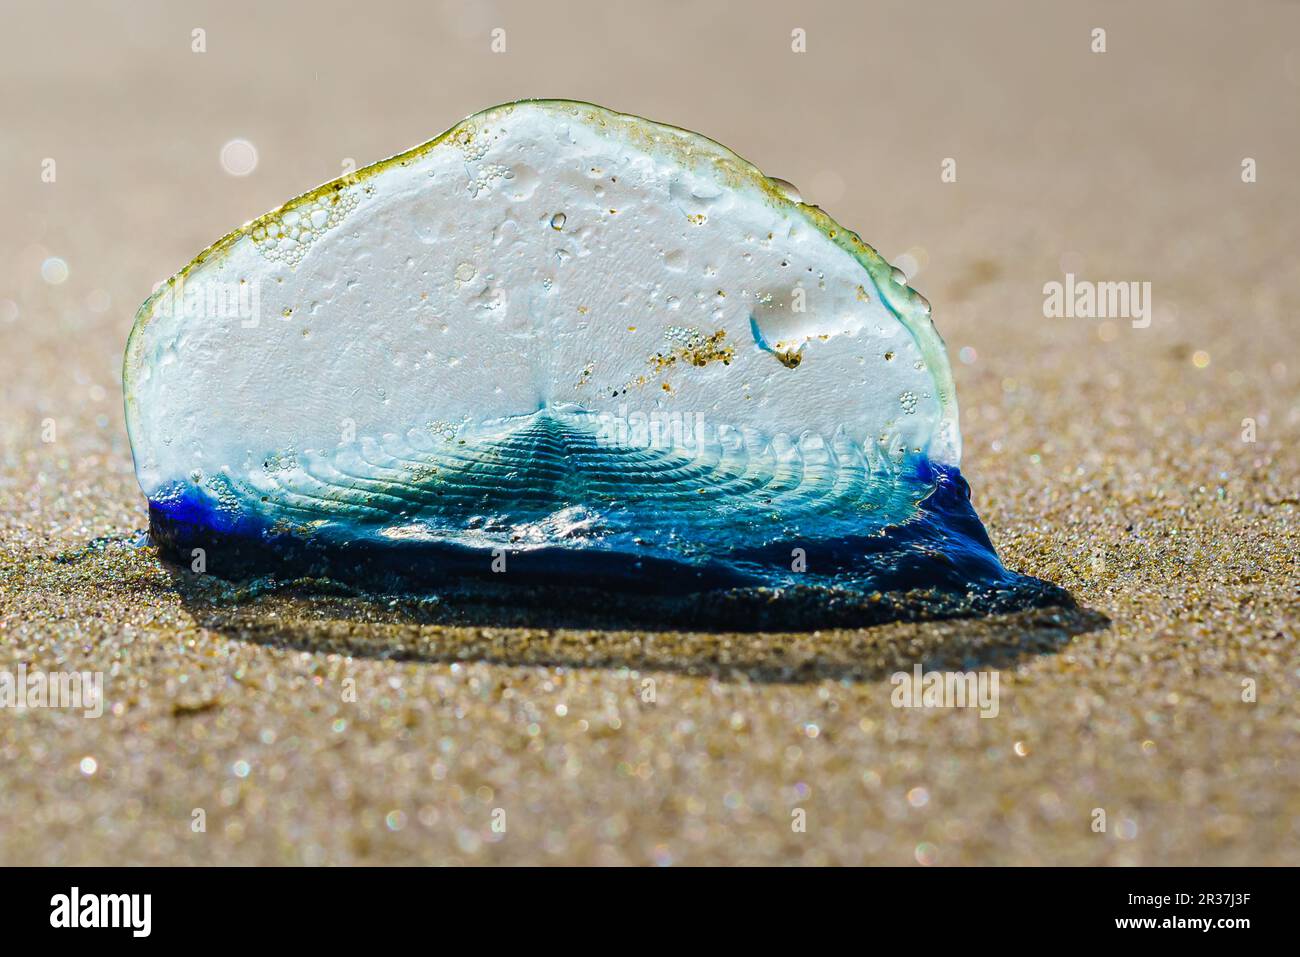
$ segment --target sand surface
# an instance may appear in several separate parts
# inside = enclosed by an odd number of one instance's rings
[[[604,863],[1157,864],[1300,863],[1300,654],[1296,649],[1300,481],[1300,6],[1263,1],[1193,4],[721,4],[316,4],[306,21],[260,4],[9,4],[0,40],[0,669],[103,671],[107,711],[99,720],[60,710],[0,711],[0,863]],[[681,632],[621,626],[609,608],[540,614],[273,594],[221,602],[130,542],[147,521],[122,422],[119,363],[133,312],[154,285],[227,230],[317,183],[421,141],[484,106],[526,95],[579,98],[705,132],[786,180],[911,272],[913,285],[930,298],[954,363],[974,502],[1006,564],[1066,587],[1080,607],[979,620],[786,634]],[[893,708],[889,674],[915,665],[998,672],[1000,713]],[[1069,272],[1085,280],[1151,282],[1150,326],[1123,319],[1043,317],[1043,286]],[[242,136],[258,148],[253,174],[231,177],[218,162],[223,143]],[[1092,28],[1107,29],[1107,53],[1090,52]],[[807,53],[790,51],[792,29],[806,30]],[[506,53],[490,52],[493,28],[505,28]],[[944,158],[956,159],[957,182],[940,182]],[[206,53],[191,52],[193,29],[205,29]],[[1257,182],[1242,182],[1243,159],[1255,159]]]

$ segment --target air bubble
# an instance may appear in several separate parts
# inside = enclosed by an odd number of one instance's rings
[[[769,177],[768,181],[772,188],[780,195],[787,200],[793,203],[802,203],[802,197],[800,191],[791,183],[783,179],[773,177]]]
[[[241,177],[251,174],[256,168],[258,164],[258,153],[254,145],[246,139],[233,139],[224,144],[220,152],[220,162],[222,167],[229,175]]]
[[[60,285],[68,279],[70,271],[68,265],[61,257],[49,257],[43,261],[40,270],[42,278],[45,282],[51,285]]]

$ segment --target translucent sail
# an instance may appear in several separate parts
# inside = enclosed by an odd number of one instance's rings
[[[233,232],[205,251],[143,303],[128,343],[124,374],[127,418],[139,481],[150,502],[153,538],[178,555],[212,544],[208,570],[235,576],[253,567],[426,588],[470,578],[659,590],[817,586],[864,591],[933,586],[958,590],[1007,579],[967,501],[951,372],[927,303],[862,239],[732,152],[697,134],[573,101],[525,101],[485,110],[422,146],[315,189]]]

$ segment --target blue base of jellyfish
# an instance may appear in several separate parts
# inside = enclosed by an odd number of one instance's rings
[[[484,589],[525,599],[570,590],[615,593],[614,603],[635,595],[678,600],[679,610],[702,598],[745,598],[729,605],[734,616],[758,609],[773,625],[828,621],[846,624],[1009,611],[1036,606],[1073,604],[1063,589],[1004,569],[970,502],[970,488],[958,470],[917,457],[883,483],[878,475],[836,480],[834,495],[722,491],[713,497],[688,481],[668,494],[658,480],[652,493],[638,494],[636,482],[604,497],[597,483],[550,482],[515,470],[509,483],[478,484],[468,499],[463,482],[455,488],[426,489],[382,517],[296,524],[255,497],[226,486],[220,496],[185,482],[168,486],[150,501],[150,535],[166,558],[190,568],[202,549],[203,571],[232,581],[269,577],[279,582],[324,580],[366,592],[411,596]]]

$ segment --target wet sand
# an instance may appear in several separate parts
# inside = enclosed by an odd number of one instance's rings
[[[1300,132],[1300,9],[1282,3],[1124,6],[957,5],[943,16],[899,2],[868,11],[709,3],[658,10],[607,3],[550,16],[537,4],[499,4],[482,16],[456,4],[320,9],[307,24],[259,7],[145,5],[128,15],[57,4],[24,7],[0,38],[0,187],[5,213],[0,262],[0,669],[103,671],[107,710],[98,720],[61,710],[0,711],[0,863],[463,863],[1294,864],[1300,861],[1299,528]],[[1064,587],[1078,606],[955,620],[795,632],[655,630],[604,607],[553,610],[231,590],[167,567],[132,541],[147,522],[122,422],[119,363],[132,315],[153,285],[231,227],[342,171],[399,151],[492,103],[539,95],[579,98],[703,131],[788,181],[898,263],[930,300],[954,365],[974,503],[1006,565]],[[997,672],[999,713],[893,707],[891,674],[915,666]],[[1044,286],[1071,272],[1078,280],[1151,282],[1149,320],[1044,316]],[[243,178],[221,170],[221,145],[240,136],[256,144],[258,168]],[[1088,50],[1095,26],[1107,29],[1107,53]],[[505,54],[488,49],[495,26],[507,30]],[[790,52],[793,28],[806,30],[807,53]],[[957,182],[940,181],[944,159],[956,159]],[[191,52],[193,29],[205,29],[206,53]],[[1243,159],[1255,159],[1257,182],[1242,182]]]

